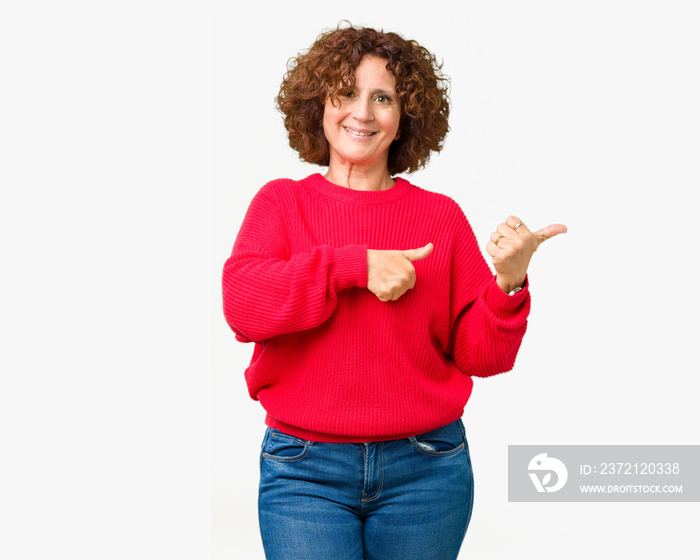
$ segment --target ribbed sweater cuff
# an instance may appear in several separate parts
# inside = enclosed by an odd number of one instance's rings
[[[349,245],[335,249],[334,273],[337,291],[352,287],[366,288],[368,279],[367,249],[368,245]]]
[[[517,293],[511,296],[502,291],[495,280],[496,276],[493,276],[494,280],[487,290],[485,296],[486,304],[496,317],[503,319],[510,319],[519,312],[524,302],[529,296],[529,281],[527,276],[523,289]]]

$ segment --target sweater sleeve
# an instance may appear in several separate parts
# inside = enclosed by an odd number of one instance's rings
[[[323,245],[313,247],[303,252],[291,254],[291,246],[271,184],[267,184],[255,195],[248,209],[234,244],[231,256],[225,262],[222,279],[224,314],[227,322],[236,335],[236,339],[242,342],[262,341],[280,334],[306,330],[319,325],[329,318],[336,306],[338,291],[355,286],[363,288],[367,286],[367,245],[350,245],[342,247]]]
[[[461,208],[458,213],[452,258],[450,311],[451,341],[449,353],[460,371],[468,375],[486,377],[511,370],[526,330],[530,306],[530,297],[527,279],[523,290],[512,296],[505,294],[496,283],[495,278],[479,249],[475,236]]]

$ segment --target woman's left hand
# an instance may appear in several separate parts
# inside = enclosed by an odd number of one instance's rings
[[[533,233],[528,228],[519,218],[510,215],[504,223],[500,224],[492,234],[487,245],[486,250],[493,260],[493,264],[496,271],[496,280],[500,288],[507,293],[524,284],[530,260],[533,254],[544,241],[556,235],[567,232],[567,226],[560,224],[552,224]]]

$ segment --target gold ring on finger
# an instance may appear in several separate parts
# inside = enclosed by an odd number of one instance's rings
[[[545,235],[543,228],[540,232],[541,236],[546,240],[549,238]]]
[[[499,236],[494,243],[497,247],[501,239],[505,237],[506,236],[500,235]]]
[[[524,223],[525,222],[521,221],[514,227],[514,229],[516,232],[518,228],[522,225],[524,225]]]

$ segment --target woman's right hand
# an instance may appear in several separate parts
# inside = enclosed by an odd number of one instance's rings
[[[425,246],[417,249],[405,250],[367,250],[368,276],[367,288],[377,296],[383,302],[396,300],[408,290],[415,286],[416,278],[415,269],[411,262],[427,257],[434,248],[431,242]]]

